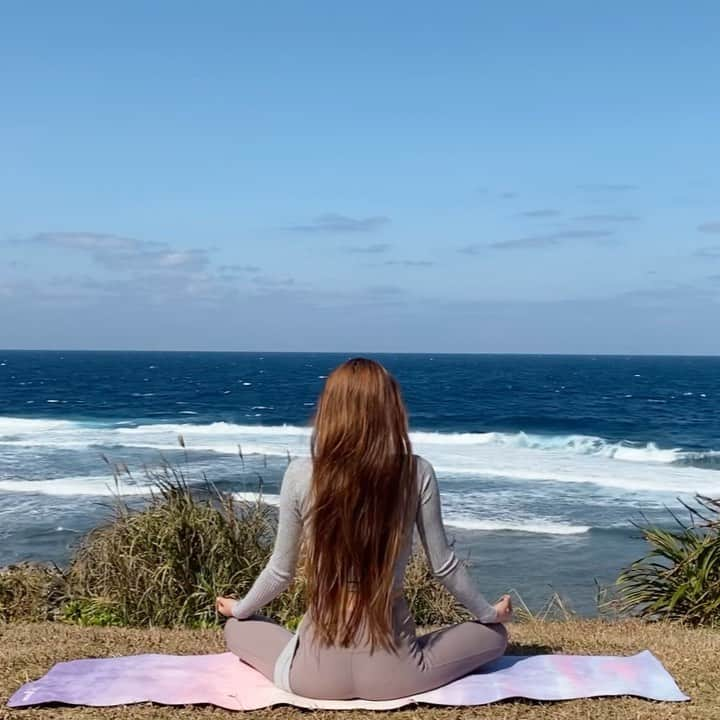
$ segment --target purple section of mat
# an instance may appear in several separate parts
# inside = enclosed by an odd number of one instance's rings
[[[76,660],[57,664],[43,677],[20,688],[9,700],[8,707],[22,707],[47,703],[59,703],[100,707],[145,702],[173,705],[209,704],[233,710],[251,710],[278,704],[288,704],[308,708],[339,709],[390,709],[417,702],[445,705],[482,705],[509,698],[521,698],[552,701],[587,697],[629,695],[660,701],[680,701],[689,699],[679,689],[671,676],[649,651],[628,657],[571,656],[567,655],[507,656],[480,671],[435,690],[396,700],[382,701],[320,701],[293,695],[278,689],[258,672],[239,661],[230,653],[197,656],[145,655],[112,658]]]

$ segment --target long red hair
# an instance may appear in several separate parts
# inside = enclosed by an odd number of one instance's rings
[[[313,466],[306,554],[308,606],[317,637],[326,645],[352,646],[362,627],[372,647],[393,648],[392,609],[395,565],[414,512],[416,494],[414,462],[408,432],[407,414],[397,382],[383,366],[372,360],[357,358],[343,363],[329,375],[318,403],[311,443]]]

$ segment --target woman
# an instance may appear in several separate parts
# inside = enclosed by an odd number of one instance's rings
[[[318,402],[311,445],[312,460],[293,460],[288,467],[282,483],[276,544],[270,560],[244,599],[217,598],[218,611],[229,618],[224,631],[228,649],[287,691],[318,699],[392,699],[423,692],[448,683],[503,655],[508,641],[504,625],[512,615],[509,595],[493,606],[479,593],[445,537],[437,481],[431,464],[411,452],[407,415],[396,380],[379,364],[368,359],[353,359],[340,366],[329,377]],[[415,526],[434,574],[477,619],[419,637],[402,591],[404,573],[411,551]],[[305,541],[308,610],[296,634],[254,614],[286,589],[294,579],[301,538]]]

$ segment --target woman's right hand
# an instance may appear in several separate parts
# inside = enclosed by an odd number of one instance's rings
[[[512,603],[510,595],[504,595],[499,602],[495,603],[495,607],[497,614],[496,622],[504,624],[510,622],[512,619],[513,608],[512,610]]]

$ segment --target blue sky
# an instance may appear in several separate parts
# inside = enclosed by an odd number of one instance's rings
[[[715,2],[506,2],[502,3],[172,2],[28,2],[5,4],[0,32],[0,348],[65,348],[720,354],[720,92],[720,6]]]

